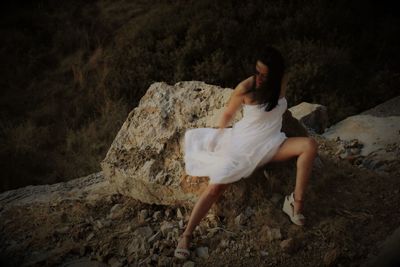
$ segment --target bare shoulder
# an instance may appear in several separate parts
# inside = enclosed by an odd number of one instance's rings
[[[242,81],[237,85],[235,89],[235,93],[241,95],[245,93],[252,87],[253,81],[253,76],[251,76]]]

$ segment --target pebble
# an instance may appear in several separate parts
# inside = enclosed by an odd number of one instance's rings
[[[178,207],[177,212],[177,218],[179,219],[183,219],[184,218],[180,209]]]
[[[109,214],[108,217],[108,218],[112,219],[116,219],[122,216],[122,205],[120,204],[115,204],[111,209]]]
[[[265,251],[260,251],[260,255],[263,257],[265,257],[269,255],[269,253]]]
[[[292,238],[291,238],[281,241],[280,246],[283,251],[290,254],[294,252],[296,248],[295,240]]]
[[[282,238],[282,236],[279,228],[273,228],[268,230],[268,237],[270,241],[274,240],[278,240]]]
[[[276,205],[276,203],[277,205],[282,198],[282,195],[275,193],[274,192],[270,200],[272,203]]]
[[[191,261],[186,261],[183,265],[183,267],[194,267],[195,265],[195,263]]]
[[[246,209],[244,213],[245,217],[247,218],[251,217],[254,213],[253,209],[252,208],[248,206],[247,208],[246,206]]]
[[[361,149],[357,147],[355,148],[351,148],[350,150],[351,154],[356,155],[360,154],[361,153]]]
[[[221,241],[219,245],[221,248],[225,248],[229,247],[229,240],[224,240],[226,239],[222,240]]]
[[[148,210],[144,209],[145,210],[141,210],[138,215],[139,222],[143,223],[148,217]]]
[[[148,239],[148,242],[151,243],[155,241],[159,240],[160,236],[161,236],[161,232],[159,231],[158,231]]]
[[[196,253],[198,256],[199,257],[205,259],[207,259],[209,257],[208,248],[209,247],[200,247],[196,248]]]
[[[112,267],[122,267],[123,265],[123,263],[119,261],[119,260],[114,257],[112,258],[108,261],[108,264]]]
[[[154,254],[151,256],[151,260],[153,261],[157,261],[159,256],[158,254]]]
[[[337,249],[331,249],[331,250],[327,252],[324,256],[323,260],[324,264],[324,266],[333,266],[335,263],[338,257],[338,253]]]
[[[99,220],[97,220],[96,219],[95,224],[98,230],[99,229],[100,229],[104,227],[103,223]]]
[[[171,215],[171,211],[168,207],[164,212],[166,218],[169,218]]]
[[[60,228],[56,230],[57,233],[64,234],[68,232],[69,230],[69,226],[65,226],[65,227]]]
[[[153,216],[152,216],[155,221],[156,219],[156,221],[161,219],[162,213],[161,215],[161,211],[157,211],[155,212],[154,212]]]
[[[145,238],[147,239],[151,237],[153,233],[153,232],[152,228],[148,226],[143,226],[145,227],[141,227],[137,228],[134,232],[134,235],[140,236]]]
[[[95,236],[94,233],[91,233],[87,236],[86,241],[89,241]]]
[[[167,221],[163,221],[160,226],[160,229],[163,235],[166,236],[167,236],[167,234],[173,230],[174,226],[175,225],[171,222]]]
[[[243,224],[244,224],[245,219],[243,214],[241,212],[234,220],[236,225],[239,226]]]

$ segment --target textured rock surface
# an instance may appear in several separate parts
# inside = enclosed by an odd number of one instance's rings
[[[0,212],[16,206],[22,206],[27,204],[42,203],[55,203],[67,200],[78,200],[93,201],[97,199],[114,193],[108,182],[104,177],[102,172],[98,172],[84,177],[71,180],[71,181],[47,185],[28,186],[4,192],[0,194]]]
[[[183,137],[186,129],[204,127],[217,127],[218,122],[225,105],[229,99],[232,90],[199,82],[194,81],[190,82],[180,82],[172,86],[165,83],[156,83],[151,86],[136,108],[131,112],[118,133],[105,158],[101,164],[105,175],[113,186],[119,193],[133,197],[147,203],[166,204],[192,204],[207,184],[208,177],[190,177],[185,174],[183,158]],[[306,130],[287,112],[284,117],[284,123],[283,130],[290,136],[306,135]],[[239,120],[243,114],[239,112],[233,122]]]
[[[366,156],[373,152],[385,149],[390,144],[400,144],[400,116],[381,117],[377,117],[369,115],[356,115],[347,118],[331,127],[322,135],[329,139],[334,139],[338,137],[342,140],[350,141],[357,138],[363,145],[361,152],[361,156]]]
[[[396,168],[400,162],[400,112],[399,105],[400,97],[396,97],[358,115],[351,116],[328,128],[322,136],[328,139],[335,140],[339,145],[335,155],[359,167],[375,171],[386,175]]]
[[[400,96],[396,97],[376,106],[359,114],[360,115],[371,115],[377,117],[399,116],[400,116]]]
[[[297,119],[307,127],[313,130],[319,134],[323,133],[325,129],[328,125],[328,118],[327,109],[325,106],[318,104],[312,104],[305,102],[299,104],[290,108],[289,109],[293,117]]]

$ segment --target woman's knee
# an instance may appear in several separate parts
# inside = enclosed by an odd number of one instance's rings
[[[316,155],[318,151],[318,144],[314,138],[310,137],[308,137],[305,142],[305,149],[307,153],[311,154]]]

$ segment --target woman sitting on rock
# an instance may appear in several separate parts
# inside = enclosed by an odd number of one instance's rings
[[[269,162],[284,161],[297,156],[297,165],[296,182],[294,192],[285,197],[283,210],[294,224],[302,226],[305,222],[305,218],[302,214],[305,191],[311,172],[314,159],[317,153],[317,144],[315,140],[309,137],[286,137],[285,133],[281,132],[283,114],[287,108],[287,102],[285,97],[284,60],[279,51],[271,47],[266,47],[258,57],[255,65],[256,73],[239,83],[233,92],[220,120],[218,129],[206,128],[190,129],[185,134],[185,166],[187,174],[193,176],[206,176],[210,178],[209,184],[198,200],[193,209],[186,228],[179,241],[174,254],[176,258],[185,259],[190,256],[189,248],[193,230],[207,213],[213,204],[230,184],[244,177],[249,177],[255,169]],[[226,128],[237,111],[243,107],[243,118],[231,128]]]

